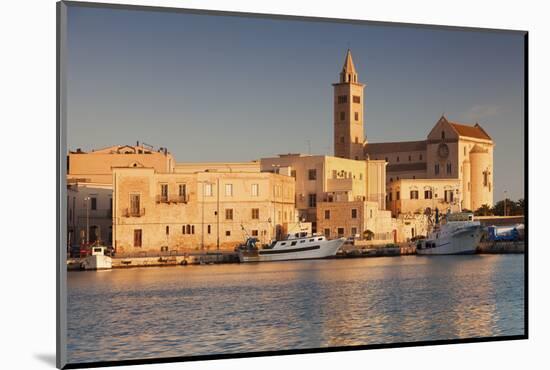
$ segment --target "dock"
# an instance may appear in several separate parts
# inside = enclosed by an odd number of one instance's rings
[[[192,251],[187,253],[173,254],[158,253],[150,254],[125,255],[112,257],[112,268],[156,267],[165,266],[204,265],[227,263],[239,263],[238,254],[233,251]],[[402,243],[398,244],[372,245],[345,245],[334,257],[328,257],[337,259],[344,258],[396,257],[416,254],[416,246],[410,243]],[[501,241],[497,242],[481,242],[477,249],[477,254],[520,254],[525,252],[525,245],[524,241]],[[67,260],[67,269],[71,271],[77,270],[81,270],[81,264],[84,258],[71,258]]]

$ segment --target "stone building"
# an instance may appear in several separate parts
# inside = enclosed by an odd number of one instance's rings
[[[356,236],[372,239],[386,240],[393,239],[394,228],[390,213],[385,210],[385,161],[381,160],[354,160],[318,155],[287,154],[269,158],[262,158],[260,162],[262,171],[288,172],[295,178],[296,188],[296,205],[300,219],[312,223],[312,231],[325,234],[328,238]]]
[[[106,245],[111,245],[112,241],[112,186],[108,184],[91,183],[69,182],[67,188],[67,226],[68,235],[67,242],[69,247],[75,248],[85,243],[93,243],[98,241]]]
[[[136,167],[121,167],[113,169],[114,205],[113,213],[115,248],[118,254],[142,252],[179,251],[189,249],[232,249],[244,240],[247,235],[258,237],[262,243],[268,243],[271,239],[300,227],[294,203],[295,195],[295,186],[293,177],[260,171],[258,163],[177,164],[172,173],[159,173],[154,168]]]
[[[424,141],[383,143],[368,143],[365,147],[365,157],[388,161],[387,172],[388,205],[395,216],[401,212],[422,211],[436,207],[442,210],[450,208],[454,211],[461,209],[476,210],[485,204],[493,206],[493,141],[479,124],[467,125],[453,122],[442,116]]]
[[[334,84],[334,152],[337,157],[352,159],[381,160],[386,161],[387,208],[395,216],[403,212],[423,212],[432,207],[475,210],[485,204],[491,206],[493,202],[493,140],[479,124],[464,124],[451,121],[444,116],[440,118],[427,136],[426,140],[397,142],[368,143],[364,136],[364,84],[360,84],[350,50],[348,50],[338,83]]]
[[[85,243],[99,241],[105,245],[112,246],[112,195],[113,191],[112,180],[112,167],[140,167],[144,166],[154,168],[157,172],[169,173],[174,170],[175,161],[165,147],[155,150],[149,146],[137,143],[135,146],[123,145],[104,148],[87,152],[80,150],[70,151],[67,157],[67,232],[68,247],[75,249]]]

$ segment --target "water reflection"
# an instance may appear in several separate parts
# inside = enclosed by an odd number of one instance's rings
[[[523,334],[523,255],[479,256],[415,257],[304,261],[257,264],[169,267],[69,273],[68,343],[70,360],[74,362],[241,352],[412,341]]]

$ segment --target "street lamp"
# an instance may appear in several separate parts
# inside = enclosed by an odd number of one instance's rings
[[[204,216],[205,212],[204,207],[205,209],[205,197],[206,185],[211,184],[207,181],[199,181],[198,183],[202,184],[202,199],[201,210],[202,208],[201,215],[201,250],[204,250],[204,228],[205,220]]]
[[[89,243],[89,203],[90,197],[88,196],[84,198],[84,199],[86,203],[86,242],[87,246]]]
[[[507,190],[504,190],[504,216],[507,216]]]

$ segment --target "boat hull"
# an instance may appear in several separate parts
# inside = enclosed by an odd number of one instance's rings
[[[302,247],[279,249],[262,249],[250,251],[239,251],[239,258],[240,262],[262,262],[283,261],[292,260],[319,259],[334,256],[338,250],[343,244],[345,240],[344,238],[316,243]]]
[[[108,256],[102,255],[92,255],[86,257],[82,263],[82,268],[85,270],[97,270],[112,269],[112,258]]]
[[[423,248],[417,248],[416,254],[421,255],[454,255],[475,254],[481,238],[481,227],[476,226],[464,229],[449,236],[443,238],[425,241],[422,245]],[[431,244],[436,245],[433,247],[425,247]]]

